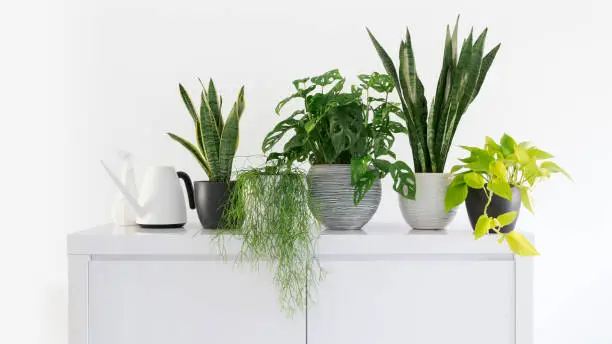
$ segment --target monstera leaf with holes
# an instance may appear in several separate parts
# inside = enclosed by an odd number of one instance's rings
[[[401,122],[396,121],[394,116],[401,120],[401,106],[387,99],[394,89],[393,79],[387,75],[376,73],[359,75],[360,84],[351,86],[350,92],[343,91],[345,80],[336,68],[319,76],[294,80],[295,93],[280,101],[275,110],[279,115],[284,107],[292,101],[298,99],[302,101],[303,107],[293,112],[285,119],[277,124],[265,137],[262,148],[277,165],[291,166],[294,162],[309,162],[314,165],[319,164],[351,164],[351,182],[355,188],[353,200],[355,205],[359,203],[376,180],[390,173],[394,179],[394,187],[407,197],[414,197],[414,173],[404,164],[388,161],[396,158],[392,148],[397,133],[405,133],[407,130]],[[285,137],[286,141],[281,152],[272,152],[273,148]]]
[[[202,83],[202,90],[200,94],[200,106],[198,112],[190,96],[183,86],[179,84],[180,95],[194,123],[195,131],[195,145],[190,141],[172,133],[167,133],[170,137],[189,151],[198,162],[207,175],[210,181],[219,182],[228,182],[231,177],[233,160],[237,149],[239,138],[239,122],[245,107],[244,94],[244,86],[240,89],[237,98],[225,121],[222,115],[222,99],[218,94],[212,79],[208,83],[208,90]]]

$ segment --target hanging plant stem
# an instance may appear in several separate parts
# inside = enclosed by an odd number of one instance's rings
[[[218,231],[215,237],[221,245],[224,234],[238,235],[243,241],[237,261],[249,263],[256,270],[264,263],[274,274],[274,282],[279,291],[281,309],[291,315],[298,311],[303,311],[308,301],[312,299],[309,292],[315,289],[322,276],[322,272],[314,260],[316,238],[321,228],[314,218],[309,207],[310,197],[307,187],[304,173],[300,170],[283,168],[282,170],[266,168],[262,169],[253,168],[239,173],[227,207],[224,214],[224,227]]]

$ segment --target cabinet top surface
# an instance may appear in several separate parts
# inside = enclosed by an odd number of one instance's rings
[[[499,244],[495,242],[497,235],[490,235],[475,242],[471,228],[464,230],[410,230],[406,224],[370,223],[359,231],[322,231],[317,243],[319,255],[385,255],[418,254],[510,254],[506,244]],[[110,224],[100,226],[68,235],[68,254],[120,255],[217,255],[220,247],[218,243],[213,241],[215,230],[203,230],[199,224],[192,223],[178,229],[144,229],[136,226],[120,227]],[[241,244],[240,238],[227,235],[223,237],[225,252],[231,255],[239,252]],[[526,235],[532,240],[531,235]]]

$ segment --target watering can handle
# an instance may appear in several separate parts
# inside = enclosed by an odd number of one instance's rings
[[[178,170],[177,174],[180,179],[182,179],[185,184],[185,185],[187,192],[187,196],[189,204],[190,209],[195,209],[195,202],[194,195],[193,184],[190,178],[187,173]]]

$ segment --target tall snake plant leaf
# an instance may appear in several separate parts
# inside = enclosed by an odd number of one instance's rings
[[[487,73],[492,64],[499,49],[502,43],[499,43],[484,57],[482,61],[480,70],[474,93],[472,98],[475,98],[478,94],[483,83]]]
[[[487,33],[487,28],[478,37],[471,50],[471,56],[466,67],[463,78],[466,79],[457,111],[446,133],[448,138],[441,152],[442,156],[442,161],[446,161],[449,150],[460,120],[463,115],[474,98],[473,96],[481,68],[483,52]],[[466,44],[469,43],[470,36]]]
[[[220,135],[223,129],[223,120],[221,112],[220,102],[218,96],[218,94],[212,79],[209,79],[209,85],[207,95],[209,107],[213,118],[214,118],[216,127]]]
[[[416,101],[417,85],[416,78],[418,77],[414,74],[415,82],[414,90],[410,89],[411,86],[410,75],[411,66],[415,66],[414,56],[411,52],[411,44],[403,41],[400,47],[400,58],[399,73],[400,87],[402,90],[402,98],[404,98],[404,104],[408,104],[405,110],[409,112],[407,120],[408,128],[412,132],[408,135],[412,136],[416,144],[413,148],[414,156],[414,160],[419,160],[419,165],[426,168],[428,157],[424,128],[426,123],[423,123],[423,116],[421,115],[424,111],[426,117],[426,109],[421,108],[422,103]],[[410,95],[414,94],[415,102]]]
[[[242,87],[239,92],[237,99],[228,117],[222,132],[219,150],[219,163],[221,175],[226,176],[227,180],[230,180],[234,155],[235,155],[239,140],[239,120],[245,107],[244,96],[244,87]]]
[[[446,153],[449,150],[453,123],[455,123],[455,119],[458,115],[459,105],[461,98],[465,91],[465,87],[467,82],[467,72],[471,59],[473,42],[473,32],[471,31],[467,38],[463,43],[457,66],[454,72],[451,89],[451,100],[445,114],[443,134],[440,146],[438,150],[440,157],[439,165],[444,166],[446,157]]]
[[[224,175],[221,170],[221,166],[219,160],[219,153],[220,137],[214,116],[208,102],[206,101],[202,101],[200,109],[200,127],[202,134],[203,144],[205,151],[205,156],[208,161],[214,176],[210,179],[214,181],[218,179],[224,179]]]
[[[189,113],[193,119],[194,123],[198,121],[198,116],[190,97],[188,93],[185,89],[182,84],[179,84],[179,88],[182,100],[187,108]]]
[[[397,71],[390,57],[384,49],[376,39],[370,31],[370,30],[366,28],[369,36],[379,56],[388,75],[392,77],[401,101],[403,102],[402,91],[399,86],[400,84]]]
[[[417,77],[415,61],[414,54],[412,47],[411,39],[410,34],[408,28],[406,30],[406,37],[404,45],[406,49],[407,59],[408,60],[407,71],[408,81],[410,93],[409,95],[413,103],[416,103],[416,99]]]
[[[452,44],[452,54],[453,64],[455,65],[457,64],[458,44],[458,27],[460,16],[458,15],[456,19],[455,26],[454,26],[451,40]]]
[[[452,44],[449,26],[447,24],[446,33],[445,46],[444,51],[442,68],[438,80],[436,91],[429,116],[428,122],[427,141],[433,171],[439,171],[438,162],[438,158],[439,152],[435,150],[435,144],[437,137],[437,130],[442,111],[446,102],[447,85],[450,80],[450,76],[452,72],[453,57],[452,56]]]
[[[207,175],[211,178],[212,174],[210,167],[206,161],[196,147],[190,142],[172,133],[167,133],[171,138],[180,144],[190,152],[196,159]]]

